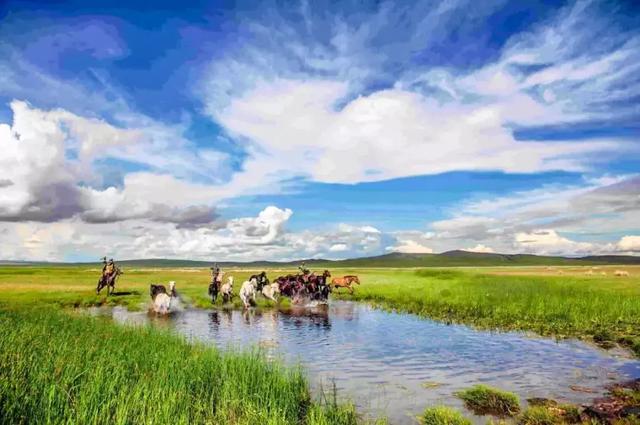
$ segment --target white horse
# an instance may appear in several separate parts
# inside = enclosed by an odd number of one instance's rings
[[[245,308],[248,308],[251,304],[252,299],[254,304],[256,300],[256,295],[257,279],[254,278],[250,280],[243,282],[240,290],[239,295],[243,303]]]
[[[228,276],[227,281],[227,283],[223,284],[220,291],[223,297],[223,302],[227,303],[228,302],[232,299],[233,295],[232,291],[233,289],[233,276]]]
[[[272,283],[268,285],[263,286],[262,293],[265,298],[273,300],[275,302],[277,302],[277,298],[275,297],[279,296],[280,292],[279,285],[278,283]]]
[[[153,309],[156,313],[163,314],[168,314],[170,311],[172,302],[174,298],[177,298],[177,293],[175,289],[175,281],[169,281],[169,289],[168,293],[163,285],[152,285],[150,290],[153,303]]]

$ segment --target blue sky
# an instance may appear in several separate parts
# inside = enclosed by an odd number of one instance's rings
[[[413,3],[386,1],[321,2],[153,2],[74,1],[58,2],[6,1],[0,7],[0,170],[0,233],[6,241],[0,248],[3,259],[92,260],[105,254],[120,258],[160,257],[223,260],[289,259],[304,257],[342,258],[393,252],[440,252],[452,249],[570,255],[638,253],[640,247],[640,6],[634,1],[421,1]]]

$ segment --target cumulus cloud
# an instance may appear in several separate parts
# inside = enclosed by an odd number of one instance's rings
[[[464,249],[467,250],[465,251],[480,253],[492,253],[496,252],[490,247],[482,244],[477,244],[477,245],[471,248]]]
[[[57,261],[81,256],[96,259],[106,254],[124,258],[184,258],[206,260],[234,260],[238,261],[273,260],[289,260],[305,258],[340,258],[379,254],[386,236],[374,227],[340,224],[324,230],[294,232],[287,230],[287,224],[293,214],[292,210],[269,205],[255,216],[234,218],[205,225],[186,227],[170,222],[153,221],[148,219],[133,219],[117,222],[88,223],[76,217],[52,223],[33,222],[5,223],[0,227],[5,242],[0,247],[0,258],[17,260],[34,259]]]
[[[515,242],[517,246],[527,253],[549,255],[569,255],[588,254],[592,252],[594,247],[592,243],[576,242],[568,239],[558,234],[555,230],[549,229],[538,230],[527,233],[523,232],[515,234]]]
[[[82,211],[84,200],[77,181],[87,177],[86,168],[96,149],[110,145],[135,143],[140,135],[134,131],[116,129],[101,121],[85,119],[61,110],[43,111],[32,108],[24,102],[12,102],[11,107],[14,114],[13,125],[0,124],[0,146],[2,150],[0,157],[0,167],[3,171],[3,180],[10,184],[0,185],[0,218],[7,220],[22,220],[53,221],[70,217]],[[68,158],[74,153],[74,159]]]
[[[640,236],[631,235],[627,236],[623,236],[617,244],[617,248],[621,251],[626,252],[630,251],[631,252],[640,252]]]
[[[433,249],[428,246],[435,234],[429,232],[411,231],[400,231],[391,233],[394,239],[394,244],[386,247],[386,251],[405,253],[433,253]]]
[[[434,100],[410,91],[391,89],[356,98],[337,110],[332,107],[346,95],[346,86],[337,82],[281,80],[261,85],[240,98],[232,100],[229,106],[217,115],[217,119],[231,132],[248,138],[258,144],[268,159],[312,180],[330,183],[351,183],[382,180],[412,175],[440,173],[453,170],[501,170],[509,172],[528,172],[563,169],[570,170],[585,170],[589,153],[614,150],[621,147],[614,141],[584,141],[580,143],[556,142],[552,145],[517,141],[505,126],[505,118],[498,108],[485,105],[464,105],[444,106]],[[367,160],[361,160],[365,151]]]
[[[640,222],[640,180],[636,175],[626,176],[606,176],[601,178],[585,180],[583,184],[544,187],[503,196],[489,197],[464,202],[451,208],[452,218],[431,222],[430,227],[434,234],[430,244],[438,250],[456,249],[462,246],[491,246],[495,251],[504,253],[525,252],[544,254],[559,254],[614,253],[622,251],[609,234],[622,231],[637,231],[633,224]],[[581,240],[594,240],[591,242],[577,242],[573,240],[578,234]],[[570,237],[562,236],[562,234],[577,235]]]
[[[405,241],[400,240],[398,245],[387,247],[388,252],[389,251],[403,253],[423,253],[421,254],[433,253],[432,249],[419,243],[412,240],[403,240]]]
[[[13,114],[13,125],[0,124],[0,168],[4,171],[0,186],[0,219],[8,221],[35,221],[52,222],[77,216],[89,222],[103,222],[141,219],[194,225],[212,222],[216,217],[213,203],[224,195],[224,191],[212,185],[193,183],[170,174],[143,172],[125,174],[121,189],[113,186],[97,190],[88,184],[100,179],[94,164],[98,159],[127,157],[119,154],[124,150],[148,146],[148,135],[142,131],[118,128],[100,120],[84,118],[64,110],[47,111],[34,108],[24,102],[15,101],[11,103]]]

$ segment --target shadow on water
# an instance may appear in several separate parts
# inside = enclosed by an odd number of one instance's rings
[[[335,384],[340,396],[353,400],[361,411],[376,416],[387,416],[393,424],[415,424],[414,416],[428,406],[440,403],[462,408],[462,403],[452,395],[456,391],[481,382],[517,393],[522,400],[533,397],[548,397],[567,402],[586,403],[603,391],[604,384],[640,376],[640,362],[615,353],[610,353],[578,341],[560,341],[526,336],[520,333],[499,333],[479,331],[463,326],[442,324],[410,315],[384,312],[356,302],[334,301],[329,305],[312,308],[291,307],[285,310],[187,310],[163,317],[128,311],[119,307],[102,311],[118,322],[149,325],[172,329],[191,338],[207,342],[224,349],[260,347],[269,358],[280,358],[289,363],[301,362],[308,371],[314,391],[326,389]],[[596,393],[573,392],[571,386],[592,388]]]

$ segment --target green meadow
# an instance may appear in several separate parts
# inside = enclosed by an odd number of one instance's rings
[[[304,374],[300,369],[283,367],[278,363],[268,362],[258,353],[234,353],[222,352],[200,344],[190,343],[174,335],[158,330],[116,326],[108,321],[66,313],[51,307],[22,307],[17,309],[4,307],[1,312],[0,341],[0,424],[58,423],[97,424],[283,424],[356,424],[357,416],[352,406],[312,402]]]
[[[618,342],[629,347],[640,357],[640,267],[613,267],[600,267],[590,274],[591,267],[552,268],[540,267],[518,268],[480,268],[396,270],[367,270],[360,273],[362,285],[357,287],[354,295],[340,295],[340,297],[367,302],[382,308],[411,313],[449,323],[461,323],[485,329],[529,331],[545,336],[589,338],[606,347]],[[621,268],[631,274],[627,277],[615,277],[612,272]]]
[[[531,331],[544,336],[593,338],[603,346],[619,341],[640,352],[640,266],[597,266],[555,267],[430,268],[337,268],[332,270],[333,275],[358,274],[362,285],[356,285],[354,296],[343,289],[334,292],[333,297],[367,302],[380,307],[414,314],[446,322],[466,324],[486,329]],[[211,303],[207,296],[209,270],[205,268],[126,268],[116,286],[116,294],[108,297],[104,289],[100,295],[95,295],[95,285],[101,269],[83,266],[52,267],[0,266],[0,302],[20,305],[49,304],[65,307],[83,307],[97,305],[124,305],[133,310],[147,309],[150,300],[148,290],[150,282],[167,284],[172,279],[185,303],[194,307],[209,308]],[[234,276],[234,293],[238,291],[243,281],[260,270],[226,269],[228,275]],[[267,269],[269,277],[292,273],[293,269]],[[272,307],[274,303],[259,296],[259,307]],[[630,276],[618,277],[613,274],[618,269],[626,270]],[[240,300],[235,297],[233,306],[240,307]],[[222,306],[222,300],[218,298],[217,307]],[[286,306],[288,299],[280,302]]]
[[[205,268],[126,268],[116,286],[116,295],[94,294],[100,269],[94,266],[58,266],[54,267],[0,266],[0,397],[1,423],[71,423],[78,417],[77,423],[163,423],[174,423],[287,424],[350,424],[362,422],[350,404],[316,402],[310,395],[304,371],[268,361],[259,353],[231,353],[189,342],[166,331],[118,326],[104,319],[81,316],[73,308],[100,305],[123,305],[132,310],[145,310],[149,304],[148,284],[175,281],[177,289],[187,306],[211,308],[207,293],[209,270]],[[358,274],[362,283],[351,296],[344,288],[333,292],[333,297],[370,303],[381,308],[411,313],[449,323],[461,323],[485,329],[528,331],[555,337],[576,337],[591,340],[606,348],[620,343],[640,354],[640,266],[573,266],[531,267],[453,268],[333,268],[332,275]],[[238,291],[244,279],[260,270],[226,269],[235,278],[234,291]],[[266,269],[271,278],[294,270]],[[274,303],[259,298],[259,308],[272,308]],[[613,270],[628,270],[629,276],[615,277]],[[429,412],[429,418],[436,420],[443,412]],[[223,307],[219,299],[214,308]]]

